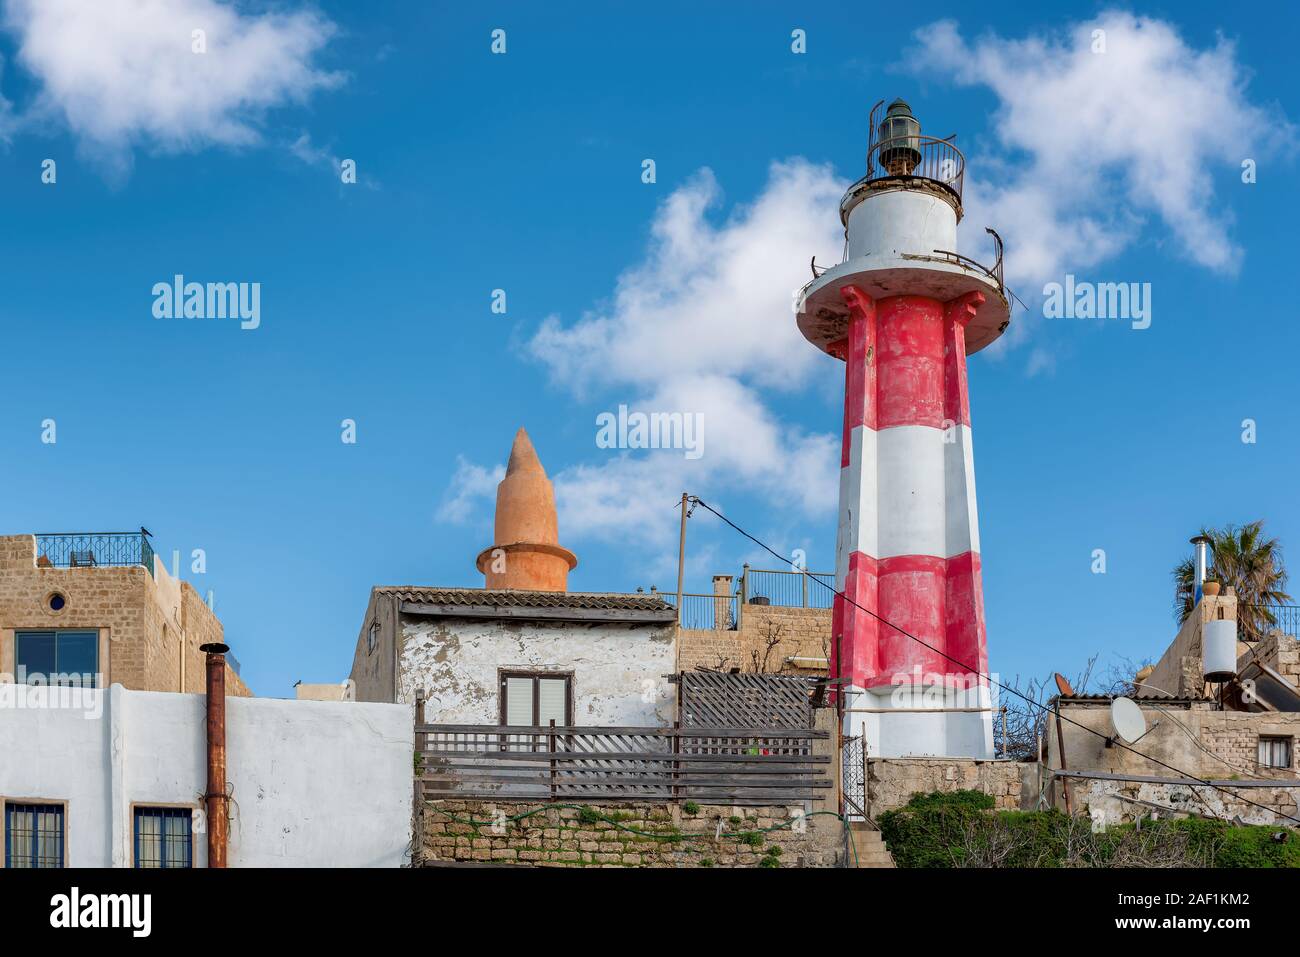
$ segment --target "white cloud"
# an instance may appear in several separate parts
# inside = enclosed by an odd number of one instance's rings
[[[988,121],[998,152],[983,149],[970,162],[975,175],[967,179],[968,234],[981,233],[985,224],[998,228],[1007,242],[1008,284],[1032,294],[1047,282],[1113,258],[1141,236],[1153,218],[1161,223],[1179,253],[1197,265],[1226,273],[1234,272],[1243,252],[1231,236],[1231,214],[1214,195],[1215,176],[1238,176],[1242,160],[1271,154],[1294,137],[1294,130],[1273,110],[1249,102],[1246,93],[1248,73],[1237,61],[1234,45],[1223,37],[1207,49],[1194,49],[1169,23],[1112,10],[1054,35],[1012,39],[989,34],[969,43],[950,20],[916,30],[917,47],[903,59],[908,69],[924,77],[944,76],[961,85],[988,87],[999,100]],[[1093,52],[1097,30],[1104,31],[1105,52]]]
[[[464,524],[473,517],[482,513],[485,503],[489,504],[494,501],[496,488],[505,475],[505,465],[498,465],[490,469],[469,462],[462,456],[458,456],[456,470],[436,514],[437,520],[454,524]]]
[[[18,39],[17,62],[35,76],[40,86],[31,117],[59,116],[92,154],[108,159],[119,172],[129,166],[132,147],[143,145],[167,151],[193,150],[212,145],[239,147],[260,141],[259,124],[268,109],[305,100],[313,91],[341,84],[342,74],[320,70],[312,61],[336,31],[332,22],[315,12],[248,14],[213,0],[7,0],[3,26]],[[205,32],[206,53],[192,51],[193,31]]]
[[[838,434],[810,433],[779,418],[765,402],[762,391],[797,392],[806,388],[815,374],[838,376],[840,366],[817,352],[797,331],[792,308],[795,293],[808,278],[808,258],[815,252],[822,263],[838,262],[842,238],[836,209],[847,185],[828,168],[794,160],[772,164],[767,183],[758,198],[715,225],[708,213],[721,204],[721,191],[711,171],[704,169],[665,199],[653,221],[646,259],[621,275],[610,307],[567,326],[548,318],[527,348],[550,368],[555,380],[581,394],[594,388],[635,410],[698,413],[703,417],[703,456],[689,461],[678,451],[604,453],[611,458],[564,469],[555,476],[562,527],[575,536],[663,548],[676,540],[671,507],[683,489],[704,496],[743,488],[771,506],[820,517],[834,510],[838,491]]]
[[[815,251],[822,263],[839,262],[842,242],[837,206],[847,185],[827,167],[798,160],[773,164],[765,190],[750,206],[739,208],[721,225],[710,224],[706,213],[721,204],[721,191],[712,172],[705,168],[663,202],[651,228],[652,243],[644,262],[626,271],[619,279],[611,308],[566,327],[549,319],[530,345],[533,354],[548,364],[558,379],[580,383],[654,387],[670,379],[712,375],[743,376],[759,384],[785,389],[801,384],[818,362],[818,353],[797,334],[791,306],[794,293],[809,277],[808,259]]]
[[[309,134],[304,132],[293,142],[289,146],[290,152],[296,157],[309,166],[321,166],[329,169],[336,174],[341,170],[342,160],[327,149],[314,145]]]
[[[840,364],[819,354],[797,331],[792,306],[796,292],[809,277],[808,258],[815,252],[822,264],[839,261],[842,242],[837,205],[847,185],[827,167],[794,160],[771,164],[767,183],[753,203],[736,207],[720,222],[712,214],[721,204],[721,191],[712,173],[705,168],[666,198],[655,215],[647,255],[620,275],[610,304],[567,325],[551,316],[524,348],[549,369],[555,382],[579,396],[598,392],[609,404],[591,411],[592,458],[554,473],[562,537],[667,550],[677,540],[673,506],[684,489],[719,504],[716,494],[742,489],[783,512],[823,518],[834,511],[838,493],[839,433],[810,433],[775,414],[763,397],[768,392],[803,393],[822,376],[843,377]],[[634,411],[699,413],[703,420],[703,455],[689,460],[681,450],[598,450],[596,413],[616,410],[620,403]]]

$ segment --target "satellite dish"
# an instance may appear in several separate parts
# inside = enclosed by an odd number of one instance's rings
[[[1146,734],[1147,730],[1146,718],[1138,705],[1131,698],[1123,697],[1116,697],[1111,704],[1111,718],[1114,729],[1117,735],[1129,744],[1134,743]]]
[[[1074,690],[1065,676],[1059,673],[1055,673],[1054,678],[1059,692],[1062,696],[1071,697],[1075,696]]]

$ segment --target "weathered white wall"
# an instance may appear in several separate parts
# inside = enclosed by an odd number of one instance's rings
[[[956,251],[957,220],[954,208],[946,199],[921,190],[901,189],[871,192],[849,213],[847,259],[869,256],[885,259],[895,257],[905,253],[932,256],[936,249]]]
[[[427,698],[425,717],[429,722],[495,724],[499,720],[498,669],[573,671],[574,720],[577,725],[657,727],[671,725],[675,709],[675,687],[664,679],[675,670],[673,625],[643,624],[544,622],[506,622],[496,619],[402,617],[403,644],[400,675],[401,699],[411,703],[422,688]]]
[[[109,722],[106,715],[108,693],[101,690],[75,689],[85,707],[29,710],[16,708],[14,694],[28,692],[26,685],[0,685],[0,799],[67,801],[73,818],[65,823],[65,838],[70,865],[107,866],[112,860],[111,808],[110,797]]]
[[[407,861],[412,805],[413,715],[410,706],[249,698],[227,698],[227,775],[232,797],[228,849],[230,866],[401,866]],[[0,798],[67,801],[66,832],[69,866],[132,866],[132,808],[135,804],[188,806],[195,809],[194,865],[207,864],[202,810],[206,779],[205,700],[203,695],[126,691],[116,684],[108,691],[91,691],[91,710],[0,707]]]

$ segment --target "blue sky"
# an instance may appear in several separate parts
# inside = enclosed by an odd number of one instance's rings
[[[1263,519],[1288,548],[1300,544],[1300,436],[1295,419],[1297,330],[1291,235],[1297,215],[1292,9],[1225,19],[1221,5],[984,5],[870,10],[859,4],[656,5],[325,3],[314,6],[179,0],[171,13],[146,23],[122,0],[120,16],[96,23],[81,4],[6,2],[2,40],[0,315],[8,399],[0,408],[5,533],[150,527],[160,553],[205,549],[207,573],[186,576],[214,601],[255,693],[290,696],[292,682],[345,678],[372,584],[482,585],[472,559],[491,539],[491,480],[520,424],[528,428],[560,494],[562,542],[580,555],[573,590],[626,590],[675,582],[676,499],[685,486],[782,551],[803,547],[814,570],[832,567],[842,367],[798,338],[788,304],[812,254],[835,262],[838,193],[861,173],[870,105],[902,94],[936,136],[956,132],[970,164],[963,249],[987,259],[984,224],[1006,237],[1008,277],[1025,302],[1003,347],[971,359],[970,375],[991,666],[1004,675],[1073,672],[1091,655],[1157,656],[1172,636],[1170,570],[1200,525]],[[261,282],[261,326],[153,318],[151,287],[179,272],[191,280]],[[1151,283],[1153,324],[1041,319],[1041,286],[1068,273],[1090,281]],[[597,448],[595,416],[619,405],[705,414],[705,455]],[[700,512],[691,520],[688,591],[760,558],[749,544]],[[207,73],[193,73],[192,26],[208,25]],[[1081,41],[1100,25],[1108,34],[1101,61]],[[337,160],[356,160],[358,183],[341,183]],[[507,53],[490,53],[492,29],[506,30]],[[342,419],[356,420],[357,443],[340,441]],[[491,312],[492,290],[506,290],[507,314]],[[791,52],[793,29],[807,31],[807,53]],[[45,158],[57,161],[57,183],[40,182]],[[1240,181],[1245,158],[1257,160],[1257,183]],[[53,418],[58,442],[41,443],[42,420]],[[1245,418],[1257,421],[1258,441],[1240,441]],[[1105,549],[1106,574],[1092,574],[1093,550]],[[641,182],[645,158],[655,160],[656,183]]]

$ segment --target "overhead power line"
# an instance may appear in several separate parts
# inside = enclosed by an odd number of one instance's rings
[[[1000,682],[976,668],[951,656],[873,611],[859,604],[830,583],[800,567],[800,573],[829,589],[835,595],[856,608],[967,672],[973,674],[994,686],[1019,698],[1045,714],[1050,713],[1050,709],[1014,688]],[[1063,715],[1058,707],[1055,713],[1057,718],[1176,774],[1240,801],[1299,824],[1300,820],[1275,809],[1233,792],[1229,789],[1142,752],[1122,741],[1104,734]],[[740,534],[785,564],[790,564],[786,558],[697,496],[688,496],[689,501],[704,508]]]

